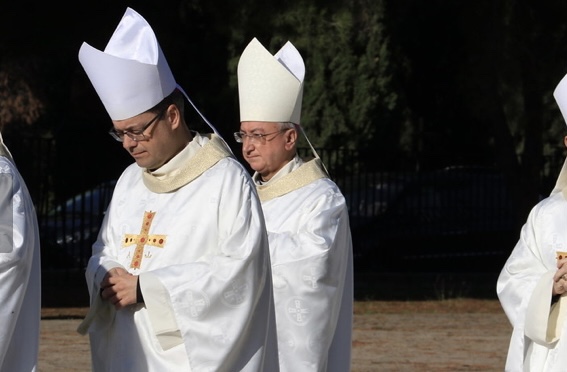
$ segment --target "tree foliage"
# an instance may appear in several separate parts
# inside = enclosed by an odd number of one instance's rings
[[[404,107],[396,80],[396,73],[403,73],[404,63],[402,58],[394,61],[384,20],[386,16],[385,1],[349,1],[321,2],[303,1],[295,2],[279,12],[272,12],[261,18],[268,27],[247,27],[232,40],[236,43],[245,44],[256,36],[273,54],[289,40],[297,47],[305,60],[306,72],[302,116],[301,123],[311,142],[317,147],[356,149],[374,158],[378,154],[379,162],[374,161],[373,165],[391,166],[389,154],[402,152],[409,149],[404,147],[404,140],[400,137],[404,126]],[[235,71],[241,49],[231,48],[235,53],[230,64],[230,70]],[[232,78],[232,84],[236,87],[236,80]]]

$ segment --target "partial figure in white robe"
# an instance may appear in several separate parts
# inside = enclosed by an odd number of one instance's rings
[[[563,371],[567,370],[567,324],[565,320],[567,310],[567,162],[565,162],[552,193],[533,207],[521,231],[519,240],[505,264],[497,280],[497,296],[513,328],[506,363],[505,370],[513,372],[527,371],[540,372]],[[567,118],[567,77],[564,77],[555,90],[554,96],[564,118]],[[567,147],[567,136],[563,140]]]
[[[353,270],[352,243],[347,205],[344,197],[337,185],[331,180],[315,149],[311,147],[315,159],[306,162],[298,156],[296,146],[302,129],[299,124],[304,73],[303,61],[296,48],[289,42],[273,57],[257,40],[253,39],[243,52],[238,65],[238,78],[240,105],[240,131],[234,134],[237,141],[242,144],[242,155],[254,171],[253,177],[261,200],[268,232],[274,291],[280,367],[281,371],[322,371],[350,372],[351,357],[353,302]]]
[[[21,372],[37,371],[39,351],[41,307],[41,281],[40,244],[37,219],[34,206],[26,185],[0,135],[0,320],[0,371]]]
[[[128,8],[105,51],[101,52],[84,43],[78,57],[112,119],[111,136],[121,143],[137,162],[125,169],[118,180],[86,270],[86,278],[90,295],[90,309],[77,331],[90,336],[93,371],[271,371],[279,371],[274,307],[267,233],[259,199],[249,173],[235,158],[230,149],[211,124],[202,116],[215,133],[201,134],[190,130],[184,120],[184,100],[190,99],[175,82],[151,28],[139,14]]]

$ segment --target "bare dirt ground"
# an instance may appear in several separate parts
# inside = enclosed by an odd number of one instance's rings
[[[490,300],[462,298],[458,299],[418,301],[355,301],[353,343],[352,372],[427,371],[443,372],[468,371],[503,371],[511,328],[497,300]],[[39,372],[90,371],[90,353],[88,339],[75,331],[87,308],[44,308],[42,314]]]
[[[428,371],[443,372],[466,371],[503,371],[506,357],[511,327],[497,300],[456,299],[439,301],[379,302],[359,302],[355,303],[352,372],[396,371]]]

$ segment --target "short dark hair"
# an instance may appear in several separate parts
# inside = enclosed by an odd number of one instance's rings
[[[148,111],[155,113],[163,112],[169,105],[174,104],[178,108],[183,118],[184,112],[184,96],[182,92],[177,88],[171,93],[167,96],[160,102]]]

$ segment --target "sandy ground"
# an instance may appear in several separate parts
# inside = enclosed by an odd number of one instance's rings
[[[511,328],[497,300],[459,299],[446,300],[414,301],[356,301],[355,306],[353,343],[352,372],[425,371],[443,372],[468,371],[503,371]],[[86,312],[86,308],[44,308],[42,312],[39,371],[43,372],[56,371],[90,371],[90,354],[88,338],[75,333],[76,327]]]

